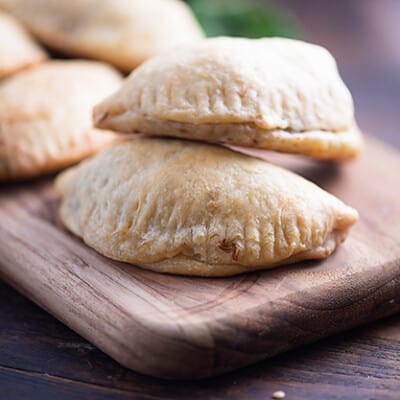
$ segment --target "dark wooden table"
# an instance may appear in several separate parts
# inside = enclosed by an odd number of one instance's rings
[[[36,399],[46,400],[103,399],[268,399],[275,390],[286,391],[286,399],[400,399],[400,315],[289,353],[222,377],[199,382],[174,383],[148,378],[122,368],[108,357],[7,286],[0,283],[0,399],[9,400]],[[309,0],[286,0],[278,2],[287,6],[297,18],[305,38],[327,46],[337,58],[343,75],[355,97],[358,118],[363,129],[400,148],[400,136],[397,132],[400,120],[400,24],[400,2],[396,0],[339,0],[333,1]],[[196,360],[186,360],[190,364]]]

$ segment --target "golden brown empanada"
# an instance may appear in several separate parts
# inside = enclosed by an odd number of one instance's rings
[[[46,53],[30,38],[28,34],[18,22],[12,17],[4,13],[0,12],[0,79],[3,79],[8,76],[21,70],[38,64],[46,59]]]
[[[148,58],[177,45],[199,40],[204,36],[201,29],[187,5],[179,0],[0,0],[0,6],[17,16],[38,39],[48,46],[59,51],[75,56],[97,59],[108,62],[128,72]]]
[[[329,52],[321,47],[290,39],[272,38],[264,39],[216,38],[180,47],[150,60],[134,71],[120,90],[95,108],[94,116],[97,127],[117,130],[123,132],[137,132],[186,138],[302,154],[318,158],[333,159],[351,158],[359,153],[362,143],[361,135],[356,125],[351,94],[339,76],[335,62]]]
[[[330,194],[295,174],[264,161],[241,154],[219,146],[176,140],[142,138],[113,145],[98,155],[63,173],[57,178],[56,185],[62,196],[61,219],[68,228],[100,253],[113,259],[132,263],[159,272],[204,276],[226,276],[307,259],[320,259],[329,256],[345,238],[349,229],[357,220],[357,212]]]
[[[60,169],[93,154],[115,139],[115,135],[110,132],[101,132],[92,127],[91,113],[93,105],[102,98],[118,88],[122,80],[119,73],[107,65],[96,62],[70,61],[51,61],[29,70],[20,73],[2,82],[0,86],[0,181],[32,177]]]

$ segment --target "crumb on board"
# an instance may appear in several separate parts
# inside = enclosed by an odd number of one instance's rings
[[[280,390],[277,390],[279,391],[275,391],[272,395],[272,398],[275,399],[279,400],[280,399],[284,399],[286,395],[284,391]]]

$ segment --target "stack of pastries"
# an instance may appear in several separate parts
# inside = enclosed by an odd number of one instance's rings
[[[26,41],[24,55],[4,67],[0,57],[0,78],[8,76],[0,85],[0,180],[10,180],[36,176],[63,168],[103,149],[100,153],[58,175],[56,186],[61,195],[61,219],[67,228],[104,256],[160,272],[200,276],[225,276],[311,259],[321,259],[330,255],[345,238],[358,217],[357,211],[309,181],[289,171],[262,160],[228,149],[225,144],[294,153],[320,159],[340,161],[355,158],[362,149],[362,137],[355,121],[352,96],[339,76],[334,58],[324,48],[298,41],[278,38],[250,39],[224,37],[205,40],[197,23],[184,4],[177,0],[126,0],[114,1],[78,0],[58,1],[0,0],[0,7],[19,18],[27,31],[18,25],[13,40]],[[29,32],[47,46],[70,55],[95,59],[100,61],[46,61],[46,53],[30,39]],[[107,62],[124,71],[136,68],[124,82],[117,70],[102,63]],[[168,17],[172,23],[160,25],[156,22]]]

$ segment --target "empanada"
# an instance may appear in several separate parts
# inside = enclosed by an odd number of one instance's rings
[[[154,55],[180,44],[200,40],[203,36],[203,32],[187,5],[179,0],[0,0],[0,7],[12,13],[19,18],[40,41],[52,48],[70,55],[96,59],[108,62],[128,72],[148,58]]]
[[[351,158],[359,153],[363,141],[354,119],[353,101],[349,91],[339,76],[335,62],[329,52],[321,47],[290,39],[272,38],[262,39],[216,38],[205,40],[197,44],[186,45],[151,59],[134,71],[120,90],[95,108],[95,124],[101,128],[109,128],[123,132],[137,132],[186,138],[302,154],[318,158],[331,159]]]
[[[33,177],[62,168],[91,155],[115,139],[115,134],[96,130],[92,126],[91,114],[93,105],[102,98],[118,88],[122,80],[119,73],[105,64],[94,62],[72,61],[51,61],[29,70],[20,73],[2,82],[0,86],[0,181]]]
[[[18,71],[38,64],[46,59],[46,54],[29,36],[16,20],[12,17],[4,13],[0,12],[0,80]]]
[[[61,218],[65,225],[98,252],[110,258],[135,264],[159,272],[204,276],[226,276],[307,259],[320,259],[329,256],[345,238],[350,227],[356,222],[358,215],[355,210],[310,182],[288,171],[264,161],[241,154],[219,146],[176,140],[140,138],[113,145],[98,155],[63,173],[57,178],[56,185],[62,195]]]

